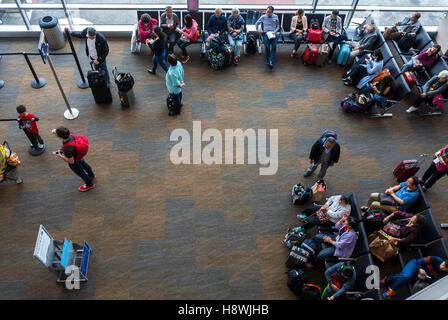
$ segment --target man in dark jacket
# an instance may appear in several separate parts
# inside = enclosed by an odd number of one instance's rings
[[[104,70],[106,74],[106,80],[109,85],[110,79],[109,74],[106,62],[106,58],[109,52],[109,48],[105,37],[102,33],[98,32],[92,27],[88,27],[80,32],[72,31],[68,28],[65,29],[74,37],[82,39],[86,39],[86,54],[90,59],[94,66],[95,70]]]
[[[322,143],[321,138],[313,144],[309,157],[311,166],[305,171],[304,176],[306,177],[310,175],[315,171],[319,164],[321,164],[321,168],[318,176],[318,180],[323,180],[324,177],[328,168],[332,166],[339,161],[340,151],[340,146],[336,141],[334,137],[327,137]]]
[[[171,6],[167,6],[165,10],[165,13],[162,14],[161,19],[161,27],[168,38],[168,43],[169,45],[168,50],[168,54],[173,53],[174,47],[177,41],[178,35],[178,34],[175,29],[179,27],[179,20],[178,16],[174,13]]]
[[[374,46],[378,36],[376,32],[376,29],[374,25],[369,25],[363,27],[361,34],[362,37],[359,42],[355,43],[352,43],[352,44],[354,48],[351,52],[350,54],[350,58],[352,59],[356,56],[365,54],[365,50],[369,50],[372,51],[375,49]]]
[[[227,20],[225,16],[222,12],[222,8],[215,8],[215,13],[211,16],[210,17],[207,24],[207,29],[206,27],[209,36],[213,34],[218,34],[222,35],[223,33],[227,31]]]

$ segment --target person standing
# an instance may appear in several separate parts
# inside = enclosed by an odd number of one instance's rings
[[[93,27],[89,27],[82,30],[81,32],[71,31],[70,28],[66,28],[69,34],[70,34],[74,37],[82,39],[86,39],[86,54],[90,59],[91,63],[93,63],[95,70],[104,70],[106,74],[106,80],[109,85],[110,79],[106,61],[106,58],[109,52],[109,47],[107,41],[105,37],[101,32],[97,32]]]
[[[335,138],[333,137],[328,137],[322,142],[320,138],[313,145],[309,157],[310,161],[310,165],[304,174],[304,178],[310,175],[316,170],[319,165],[321,165],[320,171],[318,175],[318,180],[322,180],[326,174],[327,169],[332,166],[339,161],[340,153],[340,147]]]
[[[24,131],[31,143],[31,147],[35,149],[44,149],[44,142],[40,135],[39,136],[39,131],[35,121],[39,121],[39,118],[32,114],[27,112],[25,105],[19,105],[16,109],[18,113],[19,127],[21,129]]]
[[[92,180],[96,178],[91,168],[83,158],[87,154],[88,148],[88,141],[86,137],[81,135],[76,136],[70,133],[70,130],[65,127],[61,126],[52,130],[52,133],[63,141],[62,149],[56,152],[56,156],[68,163],[70,168],[86,183],[78,188],[79,191],[84,192],[93,189],[95,185]]]
[[[161,25],[160,25],[162,29],[167,36],[168,44],[168,54],[173,53],[174,51],[174,47],[177,41],[178,37],[176,30],[178,28],[179,24],[179,18],[174,12],[173,14],[173,10],[171,6],[167,6],[165,10],[165,13],[162,14],[161,19]]]
[[[153,64],[152,69],[147,69],[148,72],[155,76],[158,63],[159,63],[164,71],[167,72],[168,68],[165,62],[165,58],[166,54],[165,52],[166,42],[166,36],[160,27],[154,27],[154,33],[156,38],[152,44],[152,49],[154,54],[152,60]],[[149,46],[152,40],[147,39],[145,43]]]
[[[176,56],[174,54],[170,54],[167,59],[170,66],[166,74],[166,85],[170,95],[174,98],[175,104],[175,110],[169,112],[169,116],[179,115],[181,110],[182,104],[182,89],[185,85],[184,80],[184,70],[181,62],[177,60]]]
[[[263,41],[265,48],[266,60],[268,67],[272,68],[274,67],[276,51],[278,39],[277,37],[277,33],[280,27],[279,19],[277,15],[273,13],[274,11],[274,6],[269,6],[266,11],[266,14],[262,15],[257,21],[255,25],[256,30],[258,30],[259,34],[262,35]],[[262,24],[261,28],[258,27]]]
[[[435,153],[435,157],[431,163],[430,167],[426,170],[422,178],[422,189],[425,191],[429,190],[436,182],[438,180],[448,173],[448,145]]]
[[[228,37],[229,44],[234,48],[234,64],[236,65],[239,63],[242,45],[244,36],[243,31],[245,23],[244,18],[240,14],[239,8],[234,8],[231,15],[227,18],[228,32],[229,32]]]

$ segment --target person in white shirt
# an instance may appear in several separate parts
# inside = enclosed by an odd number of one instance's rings
[[[305,224],[301,227],[299,231],[303,231],[317,225],[326,226],[334,226],[336,222],[340,220],[344,214],[350,215],[351,211],[351,205],[347,197],[343,195],[336,195],[327,199],[327,202],[323,206],[315,205],[312,207],[305,210],[302,215],[297,215],[297,218],[305,222]]]

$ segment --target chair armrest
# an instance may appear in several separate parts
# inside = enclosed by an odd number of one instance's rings
[[[448,102],[448,99],[446,99],[441,97],[440,96],[438,100],[440,101],[447,102]]]
[[[352,258],[338,258],[337,257],[338,261],[343,262],[351,262],[349,261],[353,262],[357,260],[358,259]]]
[[[426,244],[421,244],[413,243],[415,244],[410,244],[409,247],[412,248],[421,248],[426,247]]]

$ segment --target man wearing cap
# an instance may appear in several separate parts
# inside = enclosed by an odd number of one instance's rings
[[[104,70],[106,74],[106,80],[109,85],[110,79],[108,69],[107,70],[106,57],[109,52],[109,48],[105,36],[101,32],[97,32],[93,27],[89,27],[84,29],[80,32],[72,31],[68,28],[65,29],[74,37],[82,39],[86,39],[86,54],[90,59],[94,66],[95,70]]]

